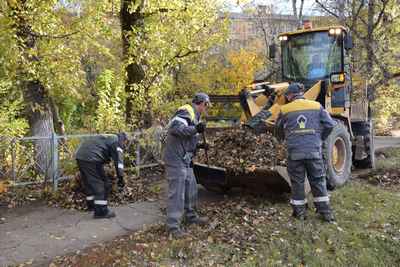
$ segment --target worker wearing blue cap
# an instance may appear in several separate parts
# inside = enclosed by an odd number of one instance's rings
[[[322,143],[330,134],[336,124],[327,111],[323,108],[319,102],[305,99],[303,95],[304,88],[302,84],[292,82],[289,86],[285,94],[288,103],[282,106],[276,125],[277,132],[280,139],[285,139],[288,153],[287,165],[287,170],[291,180],[292,191],[290,203],[293,209],[293,217],[303,220],[306,218],[306,207],[307,202],[304,185],[306,174],[310,184],[314,203],[318,213],[324,221],[332,222],[334,219],[329,202],[326,184],[326,171],[324,165],[322,154]]]

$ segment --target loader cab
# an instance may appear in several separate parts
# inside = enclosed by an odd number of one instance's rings
[[[282,80],[289,82],[295,81],[304,83],[308,88],[316,82],[320,80],[329,81],[331,74],[345,73],[345,66],[346,48],[349,48],[347,35],[345,28],[339,26],[337,27],[329,27],[319,28],[314,30],[310,29],[302,30],[294,32],[281,34],[278,38],[281,46],[281,56]]]

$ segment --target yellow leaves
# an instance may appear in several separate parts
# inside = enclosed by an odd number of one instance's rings
[[[217,57],[207,58],[203,68],[197,69],[193,69],[188,78],[189,80],[190,86],[196,87],[213,94],[228,94],[232,95],[236,94],[247,85],[251,84],[257,71],[261,69],[262,65],[262,60],[256,53],[243,49],[239,51],[231,51],[226,54],[226,64],[222,63],[225,60]]]
[[[111,131],[115,129],[122,129],[124,124],[123,103],[123,96],[122,85],[118,81],[115,76],[113,72],[114,71],[106,70],[98,77],[96,84],[96,88],[98,92],[99,98],[98,104],[96,112],[96,129],[100,131]]]
[[[13,8],[17,6],[17,0],[7,0],[7,4],[11,7]]]
[[[237,93],[246,86],[252,83],[255,74],[257,70],[261,69],[262,63],[261,58],[258,57],[256,53],[242,49],[239,51],[232,51],[228,53],[228,60],[230,63],[230,67],[226,68],[222,73],[231,84],[233,86],[234,90],[233,94]]]
[[[4,183],[6,182],[1,181],[0,184],[0,195],[2,193],[6,193],[8,190],[8,188],[6,184]]]

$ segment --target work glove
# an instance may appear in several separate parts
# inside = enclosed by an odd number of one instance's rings
[[[195,130],[199,133],[203,133],[204,132],[206,128],[206,124],[203,122],[198,123],[195,127],[197,129]]]
[[[209,150],[209,145],[206,143],[201,143],[197,145],[197,149],[200,149]]]
[[[125,182],[123,178],[121,177],[119,177],[118,180],[117,184],[118,186],[119,192],[122,192],[125,186]]]

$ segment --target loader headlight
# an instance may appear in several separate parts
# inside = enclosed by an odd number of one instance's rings
[[[337,84],[346,82],[345,81],[345,74],[343,73],[332,73],[330,76],[330,80],[332,84]]]
[[[279,41],[287,41],[288,40],[288,36],[284,35],[282,36],[280,36],[278,37]]]
[[[342,33],[342,29],[340,28],[332,28],[330,29],[329,30],[329,35],[340,35]]]

